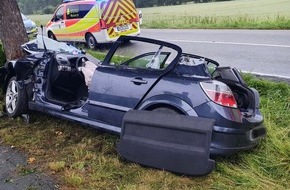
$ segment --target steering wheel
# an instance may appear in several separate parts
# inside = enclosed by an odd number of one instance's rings
[[[82,72],[77,68],[82,67],[83,67],[86,61],[90,61],[89,60],[88,58],[84,56],[81,56],[77,58],[75,68],[76,66],[76,73],[83,78],[84,78],[84,76]]]

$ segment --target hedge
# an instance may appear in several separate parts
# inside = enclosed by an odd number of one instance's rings
[[[5,64],[6,60],[6,59],[3,48],[2,44],[0,42],[0,67],[1,67]]]

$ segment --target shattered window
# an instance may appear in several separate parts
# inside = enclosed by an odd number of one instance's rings
[[[162,45],[144,42],[138,41],[133,41],[131,40],[129,45],[120,46],[115,53],[111,59],[110,64],[115,65],[122,65],[127,66],[133,68],[154,69],[161,70],[163,69],[176,57],[177,53],[176,51],[168,47]]]

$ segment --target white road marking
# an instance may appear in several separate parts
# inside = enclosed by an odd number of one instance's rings
[[[177,40],[161,39],[164,41],[178,42],[187,43],[196,43],[213,44],[218,44],[233,45],[237,45],[252,46],[256,46],[271,47],[288,48],[290,48],[290,45],[282,45],[268,44],[264,44],[248,43],[231,42],[227,42],[211,41],[199,41],[183,40]]]

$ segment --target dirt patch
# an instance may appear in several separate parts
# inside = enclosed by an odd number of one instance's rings
[[[2,145],[0,138],[0,189],[11,190],[24,190],[29,189],[38,190],[53,190],[58,189],[54,182],[50,177],[38,172],[34,169],[30,168],[27,162],[27,159],[25,155],[23,155],[13,148],[6,146]]]

